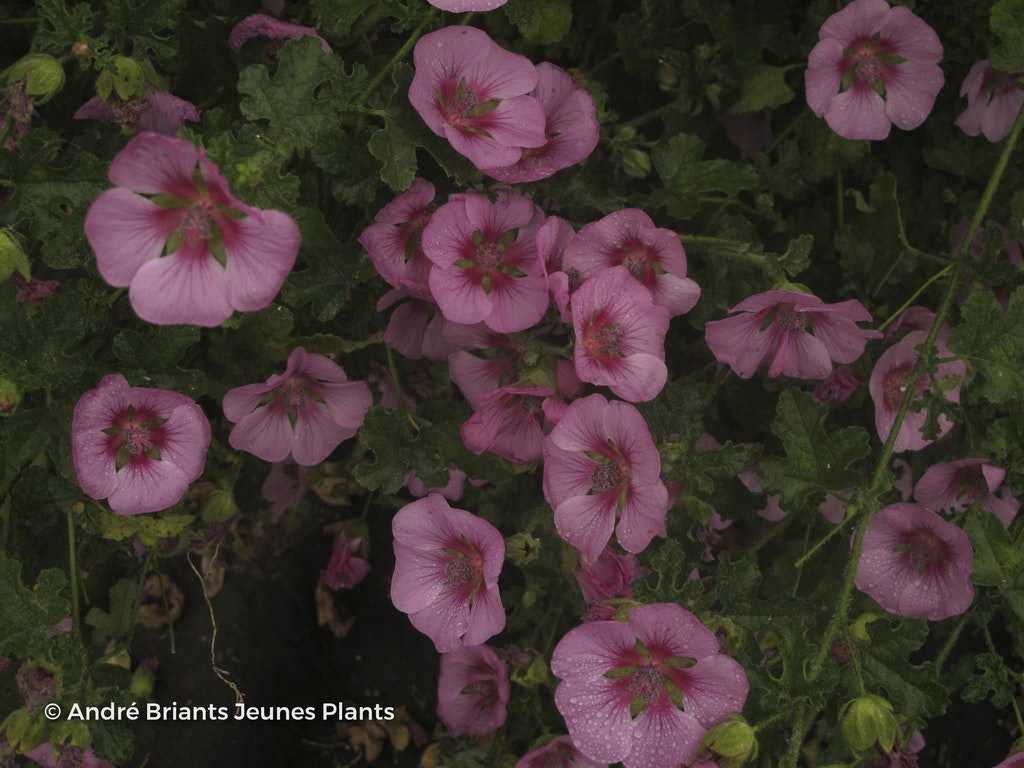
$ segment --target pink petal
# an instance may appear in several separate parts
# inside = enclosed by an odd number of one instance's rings
[[[615,498],[607,493],[601,494],[571,497],[561,502],[555,509],[554,520],[557,531],[565,541],[583,552],[592,559],[596,559],[610,540],[615,526]]]
[[[887,103],[871,88],[855,81],[850,89],[836,95],[829,104],[824,116],[831,129],[844,138],[853,139],[881,140],[888,137],[891,126],[890,118],[887,114]]]
[[[226,272],[211,254],[204,240],[194,246],[184,245],[173,254],[149,261],[140,267],[132,281],[129,291],[129,298],[136,313],[141,319],[158,324],[191,324],[210,327],[218,326],[233,313],[229,298],[230,287]]]
[[[164,510],[179,501],[188,487],[189,479],[178,467],[168,461],[157,461],[146,456],[138,460],[132,460],[117,472],[117,487],[107,500],[112,510],[119,514],[130,515]]]
[[[232,307],[240,311],[257,311],[269,305],[280,289],[295,263],[300,243],[300,234],[295,221],[285,213],[274,210],[262,211],[260,218],[250,216],[234,222],[232,228],[222,227],[226,260],[227,281],[229,286],[229,300]]]
[[[186,200],[197,200],[200,196],[192,180],[192,173],[198,161],[199,150],[190,142],[152,132],[143,132],[133,138],[115,158],[109,170],[108,177],[115,185],[128,188],[135,192],[143,194],[171,194]]]
[[[84,231],[95,253],[100,274],[107,283],[116,287],[128,286],[142,265],[161,256],[168,239],[181,222],[183,210],[163,207],[127,189],[115,188],[104,191],[90,207],[84,222]]]
[[[886,115],[896,125],[905,130],[911,130],[921,125],[931,112],[936,97],[944,83],[944,76],[941,69],[937,64],[924,61],[911,60],[886,68],[883,78],[886,90]]]
[[[282,461],[291,454],[294,438],[292,427],[283,406],[272,400],[268,405],[261,407],[239,419],[229,435],[229,444],[237,450],[244,450],[266,461],[273,462]]]

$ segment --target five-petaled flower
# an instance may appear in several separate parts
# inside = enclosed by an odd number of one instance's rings
[[[664,768],[669,755],[672,765],[691,765],[706,731],[742,709],[750,688],[741,665],[721,652],[717,638],[693,614],[674,603],[660,603],[628,609],[628,621],[597,621],[578,626],[566,634],[554,649],[550,670],[562,680],[555,693],[555,703],[565,719],[574,744],[589,759],[605,763],[622,762],[626,768]]]
[[[982,134],[991,142],[1001,142],[1010,132],[1014,122],[1024,103],[1024,91],[1021,87],[1020,77],[995,69],[988,60],[982,60],[972,66],[960,90],[960,96],[967,96],[968,106],[954,121],[969,137]]]
[[[369,387],[362,381],[350,381],[341,367],[324,356],[307,352],[298,346],[289,357],[284,375],[273,374],[264,384],[252,384],[232,389],[225,394],[223,404],[225,416],[235,425],[229,436],[229,443],[234,449],[247,451],[267,461],[278,462],[291,456],[298,465],[307,466],[319,464],[343,441],[355,435],[372,403]]]
[[[468,735],[479,736],[493,733],[506,721],[507,707],[511,692],[507,665],[492,648],[484,645],[457,648],[441,655],[439,673],[437,715],[452,736]]]
[[[97,388],[82,395],[75,408],[72,426],[72,444],[73,460],[79,484],[86,494],[95,499],[106,499],[112,510],[119,514],[130,515],[165,510],[180,500],[190,484],[201,475],[211,437],[210,426],[201,408],[190,398],[172,391],[129,386],[123,375],[113,374],[105,377]]]
[[[974,591],[969,579],[974,567],[973,551],[967,536],[960,528],[944,520],[932,510],[918,504],[897,503],[883,509],[872,518],[865,533],[855,579],[856,587],[874,598],[885,611],[904,616],[940,620],[963,613],[973,601]]]
[[[192,324],[211,327],[221,324],[235,311],[257,311],[269,305],[293,267],[301,240],[296,222],[284,212],[254,209],[233,197],[224,178],[203,151],[187,141],[151,132],[138,134],[115,158],[107,175],[117,186],[102,193],[87,213],[83,229],[96,255],[100,275],[114,287],[129,287],[129,300],[140,318],[156,324]]]
[[[1008,487],[1003,486],[1006,470],[992,465],[986,458],[968,458],[933,465],[927,469],[914,488],[914,499],[932,510],[945,510],[951,513],[965,511],[970,504],[977,503],[983,509],[993,513],[1008,529],[1020,508],[1020,501],[1012,496]],[[996,492],[1003,485],[1001,496],[997,496]]]
[[[809,106],[817,116],[824,117],[831,129],[844,138],[878,140],[888,137],[892,123],[905,130],[917,128],[927,117],[944,82],[944,76],[938,64],[943,54],[942,46],[933,28],[902,5],[892,8],[885,0],[856,0],[827,19],[819,31],[819,42],[810,53],[806,75],[806,93]]]
[[[462,647],[482,644],[505,627],[505,615],[496,584],[504,561],[505,547],[501,534],[491,524],[467,511],[453,508],[437,493],[403,506],[395,516],[392,524],[396,564],[391,586],[391,599],[397,609],[407,614],[415,627],[432,639],[438,652],[447,653]]]

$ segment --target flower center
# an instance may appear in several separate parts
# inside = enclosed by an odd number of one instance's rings
[[[610,325],[601,329],[598,335],[598,347],[601,352],[607,355],[617,355],[625,338],[624,332],[616,325]]]
[[[447,586],[461,586],[469,583],[475,580],[477,575],[474,566],[467,557],[452,557],[445,565],[445,575],[444,584]]]
[[[633,675],[630,684],[630,691],[634,697],[638,697],[646,704],[657,698],[663,688],[664,677],[655,663],[649,663],[638,668]]]
[[[136,456],[141,454],[153,447],[153,441],[149,430],[142,426],[131,424],[124,431],[124,444],[131,455]]]
[[[289,381],[284,386],[284,396],[286,409],[290,416],[295,416],[306,409],[309,403],[309,399],[306,392],[300,381]]]
[[[206,201],[202,201],[186,209],[183,215],[178,230],[185,242],[191,246],[195,246],[201,241],[206,241],[211,238],[213,231],[213,223],[209,209],[211,204]]]
[[[907,553],[911,564],[919,574],[941,567],[947,562],[949,556],[948,547],[942,539],[930,531],[922,529],[918,529],[907,535],[905,543],[896,547],[894,551],[903,551]]]
[[[645,278],[648,265],[648,253],[646,248],[642,245],[636,248],[632,247],[625,249],[625,256],[621,263],[630,273],[634,277],[641,280]]]
[[[911,366],[907,365],[889,371],[885,376],[883,382],[883,398],[886,406],[891,410],[897,410],[907,387],[907,380],[911,371]]]
[[[479,266],[487,269],[496,268],[502,264],[503,256],[503,252],[501,248],[495,244],[486,242],[477,247],[477,262]]]
[[[783,304],[778,307],[777,314],[781,329],[785,332],[793,334],[802,333],[806,331],[808,323],[807,319],[804,313],[795,312],[793,304]]]
[[[622,469],[617,463],[608,461],[598,464],[592,472],[590,494],[600,494],[619,487],[622,482]]]
[[[870,86],[880,80],[882,75],[882,66],[878,59],[873,55],[865,51],[859,57],[854,65],[854,75],[856,80]]]

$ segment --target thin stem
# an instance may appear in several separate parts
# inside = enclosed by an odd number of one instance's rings
[[[816,554],[818,550],[834,537],[840,533],[851,522],[856,518],[856,511],[852,514],[848,513],[844,520],[821,539],[809,550],[794,563],[795,567],[801,567],[808,560]]]
[[[360,104],[365,104],[373,93],[390,74],[396,65],[407,56],[436,14],[437,8],[431,7],[419,25],[413,32],[403,45],[374,78],[355,103]]]
[[[797,768],[800,754],[800,748],[803,742],[804,722],[807,708],[807,704],[801,704],[797,709],[793,724],[791,736],[785,753],[780,762],[780,768]]]
[[[176,641],[174,629],[174,624],[167,595],[166,583],[159,562],[159,558],[154,558],[153,563],[156,570],[161,593],[162,604],[167,618],[170,635],[171,647],[171,654],[176,653]]]
[[[836,177],[836,193],[837,219],[838,229],[844,228],[845,214],[844,188],[842,171],[841,167],[837,170]]]
[[[918,288],[910,298],[902,305],[883,323],[878,328],[879,331],[883,331],[899,317],[906,309],[910,307],[927,288],[932,284],[949,273],[953,268],[953,264],[949,264],[930,278]]]
[[[675,106],[675,101],[649,111],[632,119],[619,124],[619,129],[629,127],[636,128],[658,119],[668,112]]]
[[[803,570],[798,568],[791,593],[791,597],[795,598],[798,593],[801,578]],[[805,528],[805,532],[803,546],[804,551],[806,552],[811,530],[811,523],[809,519]]]
[[[69,505],[66,510],[68,537],[69,563],[69,574],[70,578],[72,630],[76,636],[81,637],[79,592],[79,579],[77,561],[77,552],[75,528],[72,509]]]
[[[397,401],[399,413],[404,416],[408,413],[403,390],[392,350],[388,345],[385,348],[387,358],[389,373],[396,397]]]
[[[779,145],[798,125],[810,113],[806,110],[802,110],[798,115],[777,134],[772,142],[764,149],[764,153],[769,154],[775,150]]]
[[[956,643],[961,633],[965,626],[969,613],[962,614],[950,636],[943,645],[935,660],[936,675],[940,674],[943,666]]]

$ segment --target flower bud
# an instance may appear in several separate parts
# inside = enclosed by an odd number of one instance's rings
[[[756,741],[753,729],[741,715],[733,714],[724,722],[710,729],[705,736],[701,747],[709,749],[721,758],[717,762],[720,768],[728,768],[741,765],[746,759],[756,752]]]
[[[231,490],[217,488],[206,495],[201,505],[201,511],[202,519],[207,522],[223,522],[233,517],[237,509]]]
[[[520,566],[535,560],[538,556],[541,542],[528,533],[517,533],[505,539],[505,554],[506,560],[514,565]]]
[[[137,698],[147,698],[152,695],[156,678],[156,674],[153,668],[148,665],[140,665],[134,672],[129,687],[130,693]]]
[[[111,67],[103,71],[97,79],[96,90],[99,96],[105,101],[109,101],[112,92],[116,92],[117,97],[122,101],[128,101],[145,95],[145,82],[140,65],[133,59],[121,56],[117,56],[113,58]]]
[[[30,265],[27,257],[16,238],[9,232],[0,229],[0,281],[7,280],[16,269],[25,280],[30,280]]]
[[[874,695],[865,695],[850,702],[845,706],[841,718],[841,729],[845,740],[853,750],[859,752],[871,749],[878,743],[885,753],[892,750],[897,734],[897,725],[892,705],[886,700]]]
[[[65,73],[60,63],[54,58],[46,54],[35,53],[26,55],[12,65],[4,72],[3,81],[7,86],[24,80],[24,92],[27,96],[31,96],[36,104],[44,103],[57,93],[63,87],[65,80]]]
[[[0,416],[13,413],[22,398],[22,396],[16,385],[12,382],[4,378],[0,378]]]
[[[647,153],[639,149],[634,148],[626,150],[623,154],[622,159],[623,169],[627,174],[636,178],[643,178],[650,174],[652,167],[650,157]]]

